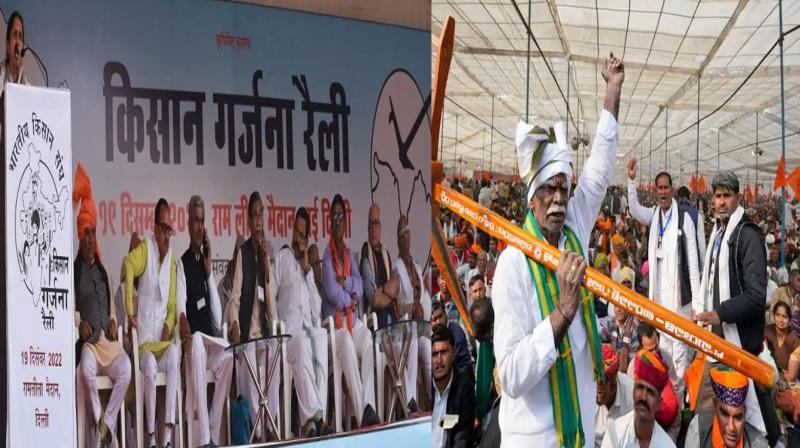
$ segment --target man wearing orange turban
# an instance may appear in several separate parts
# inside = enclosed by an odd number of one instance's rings
[[[669,385],[669,376],[667,367],[658,354],[645,350],[640,350],[634,360],[634,386],[633,390],[634,410],[628,414],[620,418],[609,427],[603,439],[602,448],[632,448],[642,446],[665,448],[676,448],[672,440],[656,421],[656,416],[662,404],[661,396],[663,389]]]
[[[706,447],[711,448],[765,448],[769,446],[764,436],[754,427],[746,421],[746,411],[745,400],[748,394],[749,384],[747,377],[729,367],[722,365],[717,365],[710,369],[709,376],[714,394],[713,403],[713,412],[699,410],[693,419],[687,431],[685,447],[690,448]]]
[[[91,182],[83,165],[78,163],[73,192],[73,206],[80,204],[77,221],[79,241],[79,252],[74,264],[76,310],[80,317],[79,368],[80,387],[84,388],[85,395],[90,399],[93,415],[100,437],[100,446],[110,446],[114,437],[115,423],[131,378],[131,367],[129,358],[123,351],[118,338],[115,308],[111,300],[109,283],[106,271],[99,259],[99,252],[96,240],[96,211],[92,195]],[[97,374],[109,376],[113,380],[114,385],[105,413],[101,413],[101,405],[96,384]]]

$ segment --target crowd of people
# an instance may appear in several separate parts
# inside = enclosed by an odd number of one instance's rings
[[[515,247],[508,247],[447,210],[439,216],[445,235],[453,249],[452,261],[462,282],[470,316],[460,316],[441,278],[433,309],[434,447],[530,446],[544,441],[543,446],[650,447],[800,446],[800,250],[796,201],[786,201],[784,253],[781,261],[781,198],[762,194],[746,203],[738,176],[728,170],[713,174],[712,191],[696,192],[676,183],[669,172],[658,173],[653,179],[637,178],[637,159],[627,160],[628,184],[610,186],[616,155],[618,87],[625,75],[612,58],[602,76],[607,80],[606,100],[591,153],[579,177],[573,172],[569,150],[557,133],[520,122],[517,132],[519,179],[514,181],[450,178],[447,185],[563,251],[556,272],[546,272]],[[709,357],[597,296],[582,300],[581,280],[588,265],[620,284],[711,331],[775,367],[776,384],[766,388]],[[485,292],[471,290],[472,281],[485,283]],[[580,303],[591,304],[591,320],[584,314]],[[474,334],[468,334],[464,319],[471,319]]]

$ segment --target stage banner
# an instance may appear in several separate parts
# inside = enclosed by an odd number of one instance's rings
[[[323,254],[329,241],[331,199],[338,192],[345,198],[345,241],[358,255],[367,239],[369,205],[375,201],[381,206],[382,240],[394,258],[397,254],[397,224],[400,214],[409,215],[413,256],[426,270],[430,263],[430,32],[413,29],[237,2],[195,1],[72,1],[7,1],[1,10],[5,18],[18,9],[25,19],[25,42],[42,60],[26,64],[28,79],[49,80],[50,85],[67,85],[72,93],[74,165],[82,161],[91,177],[98,211],[97,236],[113,289],[119,284],[120,266],[134,233],[141,236],[153,233],[155,204],[161,196],[172,205],[173,248],[179,256],[188,248],[187,202],[193,193],[204,197],[205,221],[212,247],[213,271],[218,280],[232,255],[237,234],[248,237],[247,200],[251,192],[259,191],[265,208],[264,231],[274,254],[290,242],[295,211],[302,206],[310,210],[310,242],[318,245]]]
[[[70,447],[74,445],[75,411],[75,346],[72,260],[73,236],[73,213],[71,205],[72,181],[72,143],[69,91],[8,84],[5,89],[5,162],[6,258],[8,359],[8,405],[10,446]]]

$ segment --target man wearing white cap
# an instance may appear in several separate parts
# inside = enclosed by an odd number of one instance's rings
[[[516,139],[520,176],[527,185],[528,214],[524,226],[525,230],[563,251],[555,273],[530,260],[518,249],[510,247],[500,255],[494,277],[493,302],[495,313],[494,347],[503,398],[500,404],[499,418],[502,446],[553,446],[569,448],[594,445],[594,401],[596,397],[596,380],[605,377],[594,308],[579,305],[592,302],[589,293],[580,287],[587,264],[584,258],[593,226],[614,171],[618,141],[617,115],[624,72],[622,62],[612,56],[601,73],[606,82],[605,99],[592,149],[574,194],[569,195],[573,172],[563,123],[548,131],[523,122],[518,125]]]

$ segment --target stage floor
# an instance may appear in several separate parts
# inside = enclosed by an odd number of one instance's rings
[[[384,448],[394,448],[425,447],[430,446],[431,434],[431,415],[383,425],[372,428],[310,439],[254,445],[247,445],[247,447],[290,447],[301,446],[305,448],[351,448],[355,446],[374,446]]]

